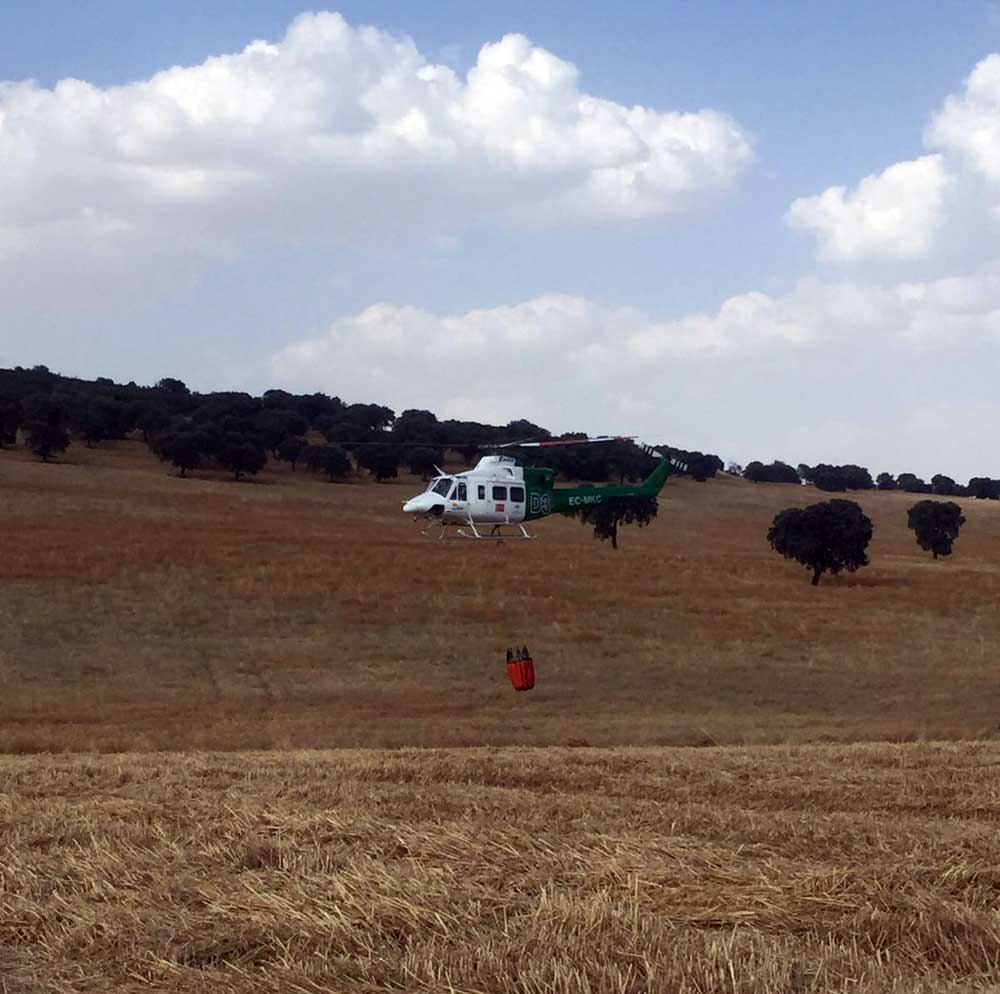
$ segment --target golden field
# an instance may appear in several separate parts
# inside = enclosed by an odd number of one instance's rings
[[[74,445],[60,464],[42,466],[22,451],[0,451],[0,754],[0,787],[0,994],[455,992],[463,994],[818,994],[1000,991],[1000,747],[996,657],[1000,633],[1000,504],[962,500],[968,520],[953,557],[933,562],[904,526],[910,496],[872,493],[858,498],[876,524],[870,568],[810,587],[808,572],[770,551],[764,532],[778,509],[819,499],[815,490],[731,480],[669,481],[654,525],[623,531],[618,553],[571,519],[539,521],[537,542],[428,541],[398,509],[420,482],[330,484],[276,465],[244,484],[206,473],[185,481],[169,474],[135,441],[87,449]],[[527,642],[538,664],[537,690],[515,695],[505,678],[504,648]]]
[[[90,751],[512,744],[596,746],[988,738],[1000,729],[1000,503],[962,500],[968,521],[950,559],[935,561],[917,547],[904,521],[912,495],[868,493],[857,498],[876,524],[869,568],[810,587],[808,571],[773,554],[764,536],[777,510],[821,498],[812,488],[751,484],[735,479],[667,481],[658,519],[646,529],[624,529],[619,553],[572,519],[553,517],[536,523],[537,541],[502,544],[428,540],[398,509],[421,482],[330,484],[279,463],[252,482],[236,483],[215,473],[179,480],[134,440],[89,449],[75,443],[59,464],[43,465],[23,451],[0,451],[0,752]],[[536,660],[539,684],[530,694],[513,694],[503,664],[505,648],[527,642]]]
[[[121,756],[8,757],[0,760],[0,989],[9,994],[180,994],[370,994],[387,991],[525,994],[867,994],[1000,991],[1000,780],[1000,746],[992,743],[906,744],[705,748],[382,750]]]

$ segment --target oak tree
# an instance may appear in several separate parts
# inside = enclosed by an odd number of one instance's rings
[[[917,543],[922,549],[932,552],[934,559],[951,554],[953,544],[965,520],[959,505],[950,501],[922,500],[911,506],[908,512],[907,521],[909,527],[914,531]]]
[[[840,499],[833,499],[801,508],[789,508],[776,515],[767,534],[767,539],[774,549],[786,558],[795,560],[813,571],[811,585],[818,585],[821,576],[825,571],[836,575],[842,570],[853,571],[868,564],[866,550],[872,536],[872,523],[855,501]]]

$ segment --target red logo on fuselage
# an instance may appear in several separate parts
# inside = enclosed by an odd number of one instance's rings
[[[497,503],[495,507],[496,512],[503,512],[505,509],[505,505],[501,503]]]

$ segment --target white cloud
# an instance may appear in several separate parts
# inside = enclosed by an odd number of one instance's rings
[[[410,41],[320,13],[297,18],[283,38],[117,88],[66,79],[50,90],[29,82],[0,84],[0,296],[4,301],[4,328],[65,349],[39,360],[59,366],[77,326],[64,316],[84,300],[107,303],[121,316],[130,302],[137,310],[175,277],[203,267],[206,258],[252,254],[253,242],[380,238],[452,247],[468,222],[548,226],[607,225],[668,218],[730,188],[752,160],[750,141],[736,122],[715,110],[684,113],[621,105],[583,92],[574,66],[516,34],[484,47],[466,77],[428,61]],[[994,349],[1000,341],[1000,261],[990,209],[1000,201],[1000,55],[985,59],[927,126],[925,155],[792,203],[786,221],[816,237],[822,262],[852,266],[849,279],[806,277],[788,293],[743,292],[708,312],[667,319],[580,296],[548,294],[505,307],[448,313],[378,303],[274,354],[251,386],[323,389],[356,399],[430,408],[443,416],[500,420],[524,416],[556,427],[645,433],[739,457],[882,462],[890,450],[916,472],[950,471],[925,444],[930,422],[916,414],[923,397],[962,396],[964,414],[952,424],[970,465],[991,443]],[[156,344],[121,328],[119,340],[140,352]],[[193,345],[203,322],[198,313],[177,339]],[[901,267],[875,275],[871,262]],[[413,262],[403,251],[393,264]]]
[[[996,348],[1000,343],[1000,258],[993,230],[981,228],[984,208],[998,201],[993,185],[1000,175],[1000,56],[990,56],[971,75],[963,95],[947,101],[926,132],[930,155],[892,165],[851,188],[840,185],[791,205],[787,222],[817,235],[822,261],[852,265],[851,278],[806,277],[787,293],[748,292],[727,299],[714,311],[666,319],[576,296],[544,296],[512,306],[452,315],[381,305],[333,323],[326,334],[288,347],[273,356],[264,380],[304,388],[376,397],[394,405],[428,407],[445,416],[503,421],[523,415],[556,428],[638,432],[738,457],[860,462],[877,471],[997,475],[993,459]],[[866,263],[895,263],[892,280]]]
[[[377,305],[333,323],[324,335],[289,345],[272,356],[265,380],[287,386],[343,392],[347,381],[357,397],[378,397],[401,406],[423,406],[453,417],[494,416],[519,408],[548,411],[550,418],[585,410],[588,391],[614,396],[655,410],[665,383],[682,371],[713,365],[718,376],[735,363],[821,352],[828,355],[872,347],[912,353],[1000,343],[1000,270],[991,269],[969,277],[882,286],[808,278],[787,294],[776,297],[754,291],[727,299],[715,313],[659,321],[630,308],[612,307],[579,296],[547,295],[512,306],[441,315],[418,308]]]
[[[425,59],[412,42],[369,27],[355,28],[335,13],[298,16],[280,43],[254,42],[237,54],[214,57],[195,67],[173,67],[139,83],[105,88],[68,78],[49,90],[31,82],[0,83],[0,259],[34,258],[71,237],[98,255],[109,245],[179,245],[183,251],[230,252],[248,237],[355,236],[369,232],[456,228],[473,218],[546,220],[551,223],[606,222],[668,216],[730,187],[752,158],[748,138],[732,119],[711,109],[689,114],[620,105],[579,90],[576,67],[516,34],[484,46],[466,79]]]
[[[948,174],[942,155],[929,155],[915,160],[897,163],[879,174],[864,178],[853,192],[842,186],[830,187],[820,195],[794,200],[787,214],[787,221],[794,227],[814,233],[820,241],[819,256],[822,261],[836,263],[854,263],[866,261],[903,261],[923,258],[927,255],[945,219],[948,192],[955,180]]]
[[[428,407],[442,417],[503,422],[523,416],[558,430],[621,431],[719,452],[725,457],[858,462],[880,470],[976,475],[990,471],[994,419],[978,417],[993,401],[992,355],[1000,340],[1000,266],[964,277],[883,285],[807,278],[786,295],[751,292],[727,299],[716,311],[667,320],[577,296],[547,295],[510,306],[448,314],[382,304],[334,322],[324,334],[290,345],[274,354],[256,379],[262,384],[335,393],[351,400],[375,399],[399,409]],[[961,409],[961,417],[928,418],[918,413],[929,407]]]
[[[959,160],[976,174],[994,184],[1000,182],[1000,55],[992,54],[980,62],[967,79],[964,94],[949,96],[943,107],[932,119],[925,132],[925,141],[928,147],[940,149]]]
[[[962,93],[949,96],[924,130],[923,141],[930,154],[892,164],[878,174],[865,177],[852,190],[842,185],[830,187],[818,195],[794,200],[785,219],[793,227],[812,233],[818,240],[818,256],[821,262],[837,264],[934,262],[994,258],[1000,205],[1000,54],[992,54],[980,61],[966,80]]]

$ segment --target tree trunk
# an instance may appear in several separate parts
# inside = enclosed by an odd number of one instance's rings
[[[186,468],[182,466],[180,469],[180,477],[182,478],[186,478]]]
[[[811,585],[818,586],[820,578],[822,571],[820,567],[814,567],[813,576],[811,581]]]
[[[932,550],[933,552],[933,559],[935,559],[935,561],[938,557],[938,553],[936,550]]]
[[[611,534],[612,549],[618,550],[617,533],[617,523],[612,527]]]

